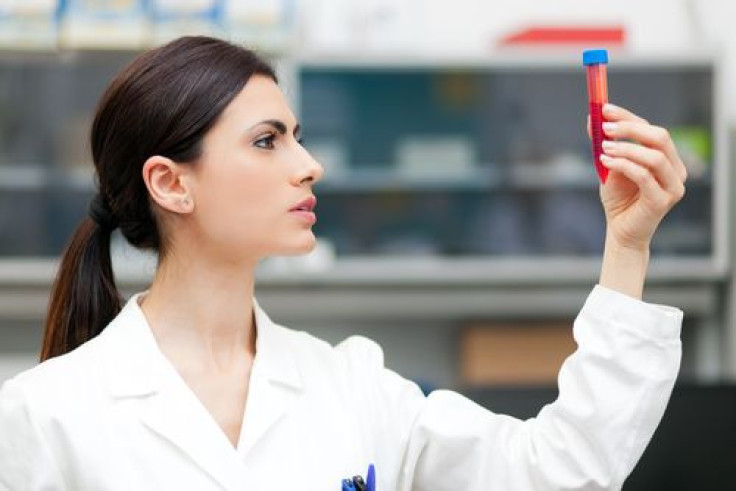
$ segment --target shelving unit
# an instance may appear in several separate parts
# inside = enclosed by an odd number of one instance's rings
[[[558,51],[549,53],[518,50],[483,58],[389,57],[350,58],[313,53],[283,64],[282,71],[305,130],[307,145],[316,139],[325,157],[337,157],[335,179],[319,185],[327,211],[316,229],[333,240],[342,259],[327,274],[327,281],[352,290],[336,292],[338,301],[316,302],[316,310],[334,312],[338,304],[354,317],[358,312],[382,323],[384,317],[411,319],[419,324],[439,319],[456,326],[470,319],[572,319],[598,274],[603,232],[595,178],[583,129],[586,111],[584,77],[578,60]],[[731,184],[726,127],[720,103],[723,89],[718,61],[712,54],[697,52],[667,56],[634,56],[613,52],[609,68],[611,99],[666,127],[695,125],[708,130],[711,154],[705,166],[692,160],[687,196],[662,224],[655,239],[646,295],[649,301],[677,305],[686,312],[684,376],[704,381],[731,376],[729,338],[732,326],[725,299],[732,282],[730,244],[732,215],[727,192]],[[403,172],[397,140],[406,136],[433,134],[433,129],[476,142],[490,138],[489,148],[475,150],[461,172],[438,176],[431,167],[429,177]],[[483,228],[483,221],[472,221],[473,203],[489,203],[479,215],[491,216],[493,208],[539,234],[483,250],[465,234]],[[455,111],[452,123],[440,120],[437,91],[456,83],[476,94],[464,110],[465,126]],[[435,248],[413,238],[395,246],[388,240],[423,220],[422,211],[437,212],[435,199],[449,202],[432,223],[416,233]],[[537,136],[544,151],[556,146],[557,156],[502,148],[517,136],[506,128],[513,126],[524,137]],[[486,222],[489,242],[508,231],[497,218]],[[587,219],[576,220],[555,211],[555,207],[587,211]],[[551,239],[555,232],[586,238],[587,242],[561,243]],[[340,225],[330,228],[330,210],[350,209],[350,213],[335,219]],[[341,236],[346,227],[363,240],[356,245]],[[369,216],[370,227],[361,231],[354,219]],[[459,243],[441,246],[442,238],[459,236]],[[296,310],[305,309],[315,301],[311,294]],[[528,206],[526,214],[513,214],[518,203]],[[457,228],[457,223],[474,223],[468,228]],[[414,215],[406,210],[418,204]],[[337,140],[330,149],[329,138]]]
[[[328,338],[352,326],[426,327],[444,333],[432,347],[445,369],[453,360],[452,332],[469,319],[572,319],[597,278],[604,225],[584,127],[585,107],[584,78],[577,59],[557,53],[514,52],[486,58],[450,59],[393,57],[339,58],[315,54],[277,60],[282,82],[304,127],[308,147],[316,142],[343,162],[326,162],[329,176],[315,188],[319,200],[317,234],[334,245],[338,258],[307,269],[294,259],[294,269],[265,265],[259,273],[259,298],[275,319],[298,328],[305,326]],[[108,80],[135,52],[39,52],[30,56],[0,52],[0,198],[3,229],[14,232],[0,240],[0,323],[41,322],[57,256],[94,192],[90,165],[81,165],[79,147],[63,150],[65,138],[86,138],[85,123]],[[728,194],[731,182],[718,61],[710,54],[696,53],[654,59],[611,53],[611,98],[666,126],[698,126],[710,135],[711,155],[703,172],[690,178],[687,196],[662,226],[656,238],[646,299],[676,305],[686,310],[686,374],[704,380],[731,376],[725,339],[731,336],[727,299],[732,283],[730,243],[732,215]],[[436,136],[461,137],[475,147],[468,152],[453,142],[447,155],[466,156],[461,168],[444,174],[441,164],[423,176],[411,150],[396,151],[396,142],[404,138]],[[118,281],[126,294],[144,288],[150,275],[131,255],[117,260]],[[401,372],[401,354],[390,350],[396,331],[385,335],[388,356]],[[3,146],[2,133],[8,134],[8,121],[15,121],[15,134],[32,133]],[[442,384],[453,382],[452,375],[428,373]],[[437,108],[445,96],[458,105]],[[77,127],[64,137],[59,130]],[[341,141],[330,150],[330,138]],[[23,138],[35,147],[22,147]]]
[[[543,259],[558,255],[595,256],[602,241],[602,220],[588,142],[581,127],[586,113],[584,79],[578,60],[556,52],[547,56],[521,51],[486,58],[444,59],[381,57],[354,59],[312,55],[285,62],[281,68],[295,107],[299,108],[308,145],[316,141],[315,155],[324,156],[328,178],[316,188],[326,194],[328,223],[338,200],[353,209],[363,207],[364,216],[383,202],[407,214],[404,229],[409,221],[421,222],[421,210],[412,215],[406,208],[430,197],[447,200],[436,223],[469,223],[473,212],[482,220],[472,230],[509,225],[488,209],[523,214],[515,219],[529,230],[551,227],[549,240],[555,242],[565,233],[591,237],[587,244],[544,246],[544,239],[537,239],[540,249],[530,242],[533,235],[500,251],[461,246],[449,255],[513,256],[520,253]],[[694,53],[676,57],[644,58],[618,55],[610,69],[612,98],[667,127],[701,128],[708,136],[714,158],[691,165],[688,197],[663,225],[655,242],[655,256],[696,257],[712,264],[709,269],[726,275],[728,231],[726,193],[727,174],[724,125],[718,104],[720,89],[716,60],[708,54]],[[402,155],[402,144],[429,141],[436,137],[450,142],[447,165],[432,163],[425,175],[416,161],[432,155]],[[381,255],[385,252],[378,246],[353,247],[342,247],[351,254]],[[382,223],[368,233],[381,239],[381,227],[390,227],[392,223]],[[453,169],[452,153],[465,159],[459,169]],[[328,237],[333,232],[327,223],[322,229]],[[569,217],[553,208],[566,206]],[[469,144],[457,150],[457,138]],[[687,227],[688,234],[677,233]],[[341,242],[336,238],[338,253]]]

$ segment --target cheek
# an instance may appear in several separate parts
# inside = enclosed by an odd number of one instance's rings
[[[232,172],[213,177],[208,183],[200,210],[201,227],[210,238],[218,241],[225,240],[234,240],[240,243],[254,241],[263,235],[266,230],[275,223],[282,207],[279,202],[279,188],[275,179],[265,173]]]

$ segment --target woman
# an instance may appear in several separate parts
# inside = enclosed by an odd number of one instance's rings
[[[255,266],[264,256],[305,253],[314,246],[315,199],[312,188],[324,172],[299,143],[299,127],[268,66],[247,50],[208,37],[186,37],[143,54],[117,76],[101,100],[92,128],[91,143],[100,190],[65,253],[53,291],[42,352],[43,363],[7,382],[0,393],[0,488],[18,490],[240,489],[274,490],[286,487],[322,491],[340,488],[342,479],[362,473],[374,463],[378,490],[436,490],[618,489],[643,451],[664,411],[679,366],[681,313],[675,309],[644,304],[641,299],[650,241],[658,222],[684,193],[685,170],[667,133],[619,107],[607,107],[607,135],[642,143],[608,143],[604,162],[613,174],[600,190],[608,224],[601,278],[573,327],[579,347],[561,369],[559,399],[526,423],[489,412],[454,392],[438,390],[425,398],[415,385],[384,368],[380,347],[357,336],[335,347],[273,323],[253,299]],[[160,261],[150,289],[131,298],[124,307],[113,281],[109,251],[110,234],[117,227],[133,246],[157,250]]]

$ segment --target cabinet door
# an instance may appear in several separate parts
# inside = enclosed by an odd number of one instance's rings
[[[54,256],[60,253],[80,220],[85,216],[88,203],[94,191],[93,180],[94,171],[89,150],[89,129],[97,101],[114,74],[132,57],[134,53],[99,52],[47,53],[34,52],[21,55],[4,51],[0,56],[0,231],[0,256]]]
[[[299,110],[307,146],[326,168],[325,180],[316,187],[320,201],[317,234],[332,241],[340,255],[408,255],[504,257],[519,255],[541,257],[600,255],[605,226],[585,123],[588,105],[583,69],[577,66],[451,67],[407,67],[305,65],[299,72],[300,93]],[[609,69],[610,101],[626,107],[671,130],[691,172],[687,196],[661,226],[653,246],[655,256],[709,257],[713,252],[713,75],[709,64],[654,67],[632,65]]]
[[[317,234],[332,241],[341,256],[362,255],[510,257],[598,256],[605,231],[590,148],[584,129],[587,108],[583,71],[577,67],[535,67],[531,65],[512,67],[394,67],[302,66],[297,70],[300,98],[297,104],[308,147],[328,170],[316,190],[320,198]],[[0,54],[0,228],[0,256],[54,256],[60,253],[78,222],[82,219],[93,190],[93,170],[88,149],[88,132],[95,105],[114,74],[136,54],[131,52],[81,52],[66,54]],[[661,226],[653,245],[655,256],[709,258],[713,253],[715,235],[713,169],[723,159],[715,154],[713,69],[709,64],[610,68],[610,99],[671,130],[691,171],[687,195]]]

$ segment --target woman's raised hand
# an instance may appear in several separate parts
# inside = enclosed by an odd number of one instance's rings
[[[610,170],[606,184],[601,186],[600,193],[607,220],[607,239],[612,240],[622,247],[637,248],[648,248],[651,239],[659,223],[666,214],[684,195],[687,171],[667,130],[652,124],[623,108],[609,104],[604,107],[604,132],[605,138],[601,163]]]
[[[683,196],[685,191],[686,169],[667,130],[651,124],[642,118],[623,108],[608,104],[603,108],[605,141],[601,163],[610,170],[606,183],[600,186],[600,194],[607,221],[606,242],[599,284],[637,298],[641,298],[649,259],[649,246],[657,227],[665,215]]]

